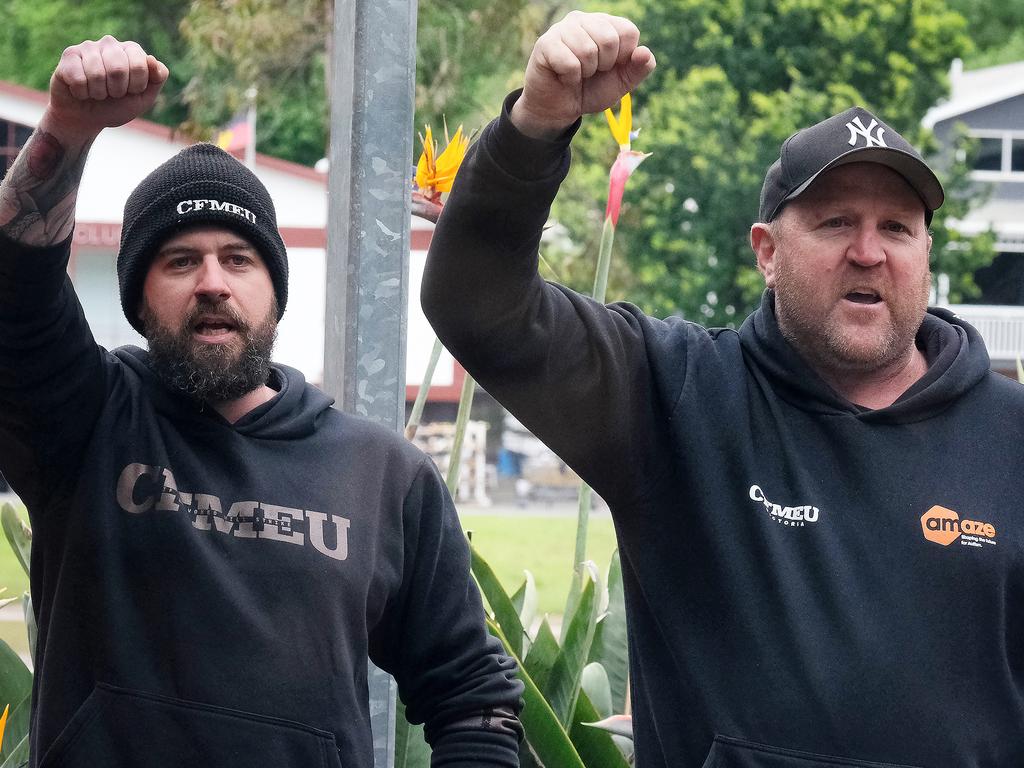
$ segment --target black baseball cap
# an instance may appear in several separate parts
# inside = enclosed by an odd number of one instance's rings
[[[779,157],[767,171],[760,197],[759,220],[766,223],[772,221],[788,202],[799,196],[823,173],[838,166],[855,162],[872,162],[884,165],[899,173],[922,199],[926,213],[926,220],[930,224],[933,212],[943,204],[944,193],[940,182],[914,147],[898,133],[859,105],[793,134],[782,144]]]

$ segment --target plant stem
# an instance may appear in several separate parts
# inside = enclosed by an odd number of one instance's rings
[[[610,218],[606,218],[603,226],[593,292],[592,297],[601,304],[605,303],[605,299],[611,260],[611,255],[615,232],[615,227]]]
[[[446,480],[446,484],[451,497],[455,498],[461,464],[461,456],[465,433],[469,418],[472,401],[475,389],[475,380],[466,372],[461,392],[456,421],[455,431]]]
[[[440,340],[435,337],[431,355],[423,379],[421,383],[407,424],[404,431],[406,439],[411,440],[415,435],[421,420],[422,414],[429,392],[433,376],[443,348]]]

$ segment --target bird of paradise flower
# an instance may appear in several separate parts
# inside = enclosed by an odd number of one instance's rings
[[[427,125],[424,134],[420,136],[423,149],[417,164],[414,178],[415,184],[413,192],[413,213],[431,221],[436,222],[442,208],[441,195],[450,191],[469,146],[469,138],[464,135],[462,125],[459,126],[454,136],[449,138],[446,124],[445,129],[445,149],[438,154],[438,146],[433,137],[431,126]]]
[[[638,152],[631,149],[631,142],[639,134],[633,130],[631,94],[627,93],[621,99],[618,116],[609,107],[604,113],[613,137],[619,146],[619,152],[609,172],[609,190],[592,295],[595,300],[603,304],[605,300],[611,260],[612,246],[626,184],[629,178],[643,160],[652,154]],[[578,564],[576,570],[578,575],[586,558],[587,532],[591,507],[592,489],[584,482],[579,488],[577,527],[574,562]],[[576,577],[572,582],[566,608],[565,615],[571,615],[579,598],[581,579]]]
[[[469,146],[470,138],[465,136],[461,125],[450,139],[445,124],[445,149],[439,153],[431,128],[428,124],[420,138],[423,149],[416,167],[411,209],[413,214],[430,221],[436,223],[443,207],[441,195],[450,191]],[[446,479],[449,490],[454,494],[454,490],[465,427],[475,387],[475,381],[468,374],[464,380],[456,422],[462,429],[457,426]],[[435,370],[442,351],[442,344],[435,338],[428,364],[405,429],[406,438],[412,440],[417,431]]]
[[[627,180],[645,158],[649,157],[651,153],[643,153],[631,150],[631,141],[638,134],[633,131],[631,94],[627,93],[622,98],[618,116],[609,108],[604,111],[613,137],[619,145],[619,152],[610,170],[609,177],[609,191],[599,253],[593,296],[598,301],[604,303],[611,258],[611,250]]]
[[[5,706],[2,716],[0,716],[0,750],[2,750],[5,731],[9,713],[10,706],[9,704]]]

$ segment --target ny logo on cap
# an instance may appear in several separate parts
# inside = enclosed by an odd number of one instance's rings
[[[883,139],[883,135],[885,128],[878,124],[876,119],[872,119],[866,129],[858,115],[850,122],[846,123],[846,127],[850,130],[850,134],[849,145],[856,146],[858,136],[865,138],[867,147],[875,146],[888,147]],[[874,136],[870,133],[877,127]]]

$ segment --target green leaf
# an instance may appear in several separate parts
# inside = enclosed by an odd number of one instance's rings
[[[560,652],[560,648],[546,616],[542,621],[524,662],[526,671],[542,691],[546,689],[551,672]]]
[[[567,617],[574,615],[578,608],[583,578],[583,563],[574,568],[574,569],[563,615],[564,619],[561,627],[559,641],[564,643],[569,624]]]
[[[520,745],[519,756],[520,764],[520,768],[544,768],[539,759],[533,751],[528,740],[524,739]]]
[[[431,758],[431,749],[425,740],[423,726],[410,724],[406,717],[404,704],[399,698],[396,709],[395,742],[395,760],[393,768],[430,768]]]
[[[613,714],[610,685],[608,676],[603,666],[597,662],[591,662],[584,667],[580,685],[600,717],[607,717]]]
[[[0,749],[0,768],[7,765],[18,766],[28,758],[29,732],[31,709],[31,693],[10,710],[3,736],[3,749]]]
[[[29,593],[24,593],[22,598],[23,602],[23,615],[25,623],[30,654],[33,661],[36,657],[36,648],[38,631],[35,617]]]
[[[524,685],[524,705],[520,718],[531,749],[545,768],[586,768],[563,726],[536,684],[526,671],[522,661],[513,653],[509,642],[498,624],[488,616],[487,623],[489,628],[502,642],[506,649],[519,664],[519,677]]]
[[[524,630],[524,636],[522,653],[524,657],[529,656],[531,641],[529,635],[529,629],[533,624],[536,616],[538,601],[538,594],[533,574],[528,570],[524,570],[525,580],[511,597],[512,605],[518,610],[521,625]]]
[[[565,632],[565,641],[552,668],[550,677],[544,691],[561,723],[569,725],[579,691],[583,668],[586,663],[593,639],[598,609],[597,573],[593,563],[588,563],[584,570],[585,580],[577,609],[572,617],[566,617],[570,624]]]
[[[629,764],[621,749],[617,746],[610,733],[594,727],[587,727],[587,723],[598,717],[597,712],[586,693],[582,691],[576,704],[570,736],[576,749],[587,766],[593,766],[597,768],[629,768]]]
[[[29,736],[26,734],[21,740],[14,744],[9,756],[3,759],[3,763],[0,763],[0,768],[20,768],[26,764],[29,758]]]
[[[471,569],[476,580],[493,613],[494,617],[511,644],[510,647],[515,657],[519,658],[523,657],[523,641],[525,632],[519,618],[519,614],[511,600],[502,587],[493,570],[475,548],[471,546]]]
[[[536,617],[538,602],[538,593],[534,577],[531,571],[524,570],[525,581],[512,599],[518,610],[521,624],[526,630],[532,625]]]
[[[19,714],[20,705],[31,696],[32,674],[22,660],[4,641],[0,641],[0,713],[4,706],[11,705],[7,728],[12,731],[13,735],[4,739],[5,746],[0,752],[0,760],[6,760],[16,750],[20,724],[23,720],[27,733],[27,706],[24,714]],[[14,722],[15,716],[18,715],[18,720]]]
[[[624,591],[619,551],[613,553],[609,566],[607,580],[608,604],[605,612],[598,622],[589,660],[601,663],[608,675],[611,688],[613,712],[624,712],[628,685],[628,645]]]
[[[5,503],[0,511],[0,520],[6,537],[25,573],[29,575],[29,570],[31,546],[31,529],[25,525],[15,511],[12,505]]]
[[[582,585],[584,565],[586,560],[586,548],[589,519],[592,503],[592,490],[588,484],[584,483],[579,487],[578,496],[577,523],[573,565],[574,573],[563,616],[569,617],[575,612],[578,602]],[[563,623],[559,641],[564,643],[568,624],[567,620]]]

